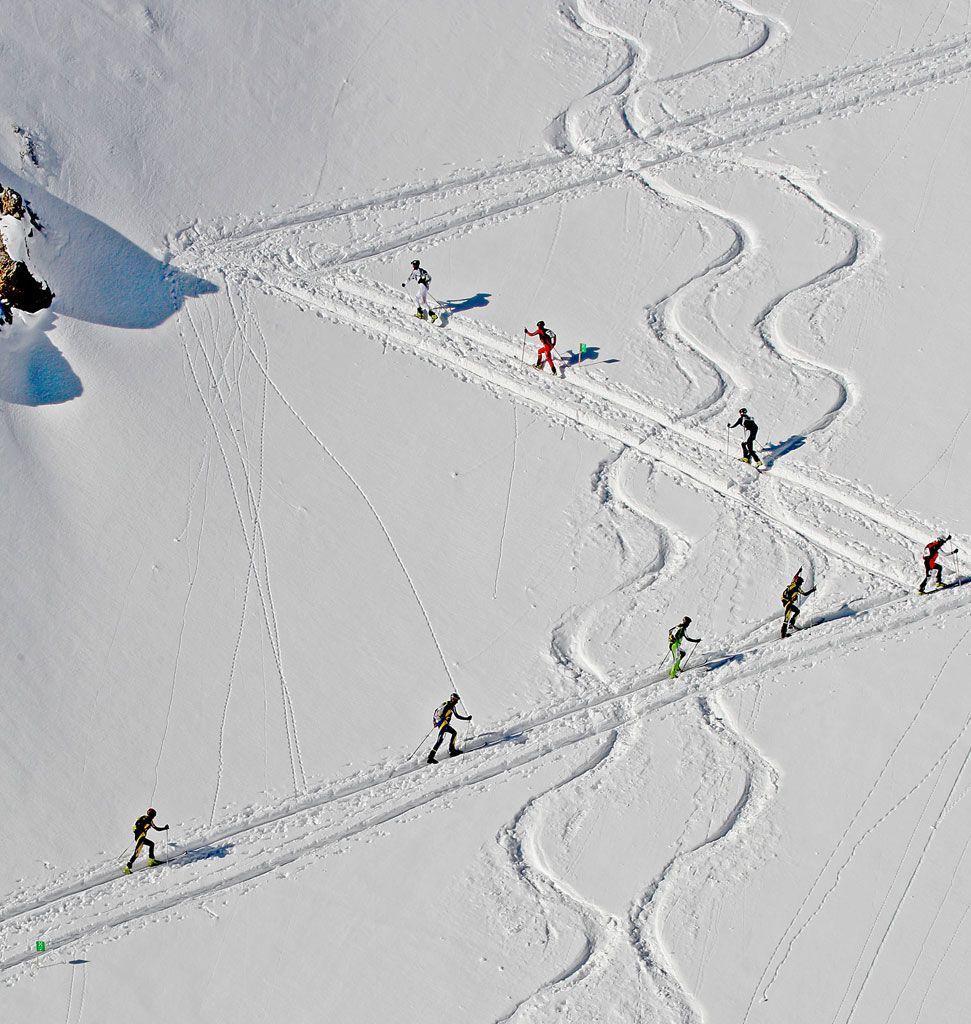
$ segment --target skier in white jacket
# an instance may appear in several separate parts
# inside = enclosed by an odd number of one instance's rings
[[[403,287],[413,280],[417,285],[416,297],[417,301],[417,311],[415,315],[421,319],[429,319],[434,322],[438,316],[432,309],[430,304],[428,287],[431,282],[431,276],[428,271],[420,266],[418,259],[412,261],[412,271],[406,282],[401,283]]]

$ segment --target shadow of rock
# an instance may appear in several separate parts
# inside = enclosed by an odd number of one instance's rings
[[[0,400],[15,404],[35,407],[66,402],[78,397],[83,391],[81,382],[63,355],[47,336],[57,318],[48,310],[28,321],[17,317],[14,323],[0,332]]]
[[[143,329],[157,326],[182,308],[185,299],[219,291],[214,283],[180,271],[149,253],[103,222],[58,198],[41,187],[22,178],[4,165],[0,165],[0,181],[10,185],[26,198],[45,226],[44,235],[31,249],[32,260],[56,294],[54,306],[59,314],[92,323],[130,329]]]

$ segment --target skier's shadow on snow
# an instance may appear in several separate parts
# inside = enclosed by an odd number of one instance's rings
[[[179,859],[180,863],[185,864],[193,863],[206,860],[226,857],[233,848],[233,844],[227,842],[219,844],[186,851]]]
[[[744,661],[745,656],[744,653],[721,653],[709,655],[707,660],[699,666],[688,666],[691,667],[702,667],[710,671],[715,670],[727,665]]]
[[[55,314],[95,324],[126,329],[148,329],[159,325],[183,307],[186,299],[219,291],[214,283],[178,270],[145,250],[102,221],[59,198],[0,163],[0,182],[21,192],[45,227],[42,236],[30,240],[31,263],[55,293],[52,309]],[[15,311],[15,327],[23,327],[29,338],[20,338],[21,348],[9,359],[8,342],[14,333],[9,326],[0,331],[0,398],[19,404],[40,405],[67,401],[83,393],[81,383],[61,353],[41,335],[53,326],[56,317],[25,320]]]
[[[813,617],[807,625],[818,625],[823,623],[835,621],[839,619],[857,617],[858,611],[844,602],[839,608]],[[797,625],[797,632],[799,627]]]
[[[492,293],[480,292],[464,299],[452,300],[445,300],[442,304],[445,308],[448,314],[463,312],[473,309],[480,308],[487,306]]]
[[[600,351],[599,346],[591,346],[587,345],[584,349],[583,353],[575,352],[571,349],[564,353],[564,362],[566,366],[573,366],[595,361],[599,359]],[[621,360],[617,358],[602,360],[602,365],[617,363]]]
[[[780,458],[802,447],[806,441],[805,435],[792,435],[788,439],[779,442],[775,442],[762,446],[762,451],[776,461]]]

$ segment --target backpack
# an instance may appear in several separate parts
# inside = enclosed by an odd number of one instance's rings
[[[418,279],[418,283],[426,286],[431,283],[431,276],[424,268],[420,268],[420,273]]]
[[[446,701],[435,710],[433,717],[433,724],[435,728],[440,728],[445,721],[445,717],[450,707],[449,703]]]

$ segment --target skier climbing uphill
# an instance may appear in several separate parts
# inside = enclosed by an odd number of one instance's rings
[[[932,574],[936,573],[936,587],[941,589],[945,586],[942,580],[942,567],[937,560],[942,555],[952,555],[958,552],[957,546],[950,552],[942,552],[943,545],[952,539],[950,534],[945,537],[939,537],[926,545],[923,557],[925,576],[919,587],[918,593],[924,594],[926,585]]]
[[[686,631],[691,622],[690,617],[685,616],[681,623],[669,630],[668,639],[673,660],[673,664],[670,673],[670,678],[676,678],[681,670],[681,663],[684,656],[681,651],[681,644],[686,640],[694,644],[701,643],[701,638],[695,639],[687,636]]]
[[[807,596],[815,592],[815,586],[806,591],[802,590],[803,580],[800,567],[790,583],[783,592],[781,598],[784,610],[784,616],[781,631],[781,637],[786,638],[790,630],[797,628],[796,621],[800,613],[797,602],[799,596]]]
[[[417,302],[417,311],[415,315],[420,319],[429,319],[434,322],[437,318],[437,314],[433,311],[429,302],[429,293],[428,288],[432,279],[428,271],[420,266],[420,260],[412,260],[412,271],[406,282],[402,282],[402,287],[413,281],[417,284],[416,296]]]
[[[448,699],[436,710],[433,720],[434,726],[440,730],[436,743],[428,755],[427,763],[431,764],[438,763],[435,756],[446,735],[449,734],[449,756],[455,756],[463,752],[456,746],[457,731],[449,724],[453,716],[459,720],[472,722],[471,716],[463,716],[457,712],[456,706],[460,700],[458,693],[452,693]]]
[[[132,828],[135,835],[135,845],[134,852],[124,868],[124,874],[131,874],[133,865],[144,845],[148,848],[148,866],[154,866],[159,863],[155,858],[155,843],[146,836],[150,828],[159,831],[168,831],[169,826],[157,826],[154,822],[157,813],[155,809],[150,807],[145,814],[138,818]]]
[[[762,467],[764,462],[755,454],[754,445],[758,430],[758,426],[748,414],[746,408],[740,408],[739,417],[735,423],[728,424],[729,429],[741,426],[746,433],[746,437],[741,443],[742,455],[740,460],[749,465],[752,459],[758,467]]]
[[[536,331],[530,331],[524,327],[524,333],[530,337],[540,337],[540,346],[535,366],[538,370],[542,368],[542,362],[544,355],[551,371],[556,375],[556,369],[552,359],[551,353],[556,344],[556,334],[547,328],[542,320],[537,322]]]

